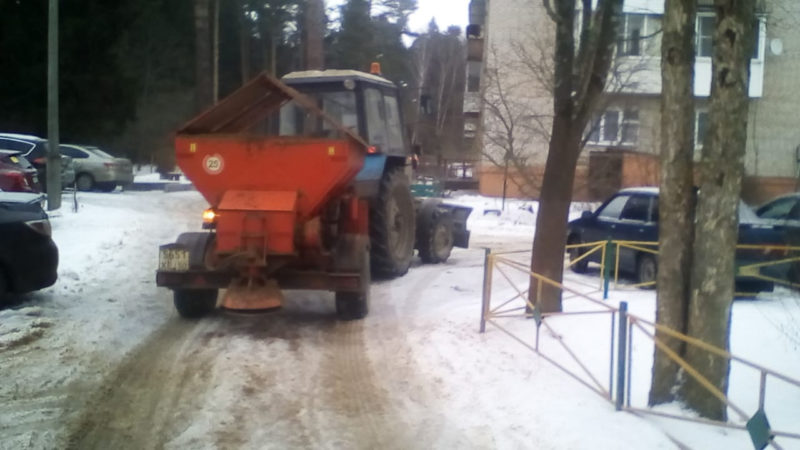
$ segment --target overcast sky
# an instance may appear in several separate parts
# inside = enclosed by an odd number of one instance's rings
[[[462,28],[462,33],[468,22],[468,14],[469,0],[418,0],[418,9],[410,18],[410,27],[412,31],[424,32],[431,18],[435,18],[440,30],[444,31],[451,25],[456,25]],[[344,3],[345,0],[326,0],[328,7],[332,7]]]
[[[425,31],[431,18],[435,18],[440,30],[445,31],[449,25],[456,25],[461,26],[462,32],[468,23],[468,14],[469,0],[418,0],[418,10],[410,17],[410,28],[414,31]]]

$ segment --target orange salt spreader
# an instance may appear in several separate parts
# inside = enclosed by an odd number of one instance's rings
[[[368,294],[369,269],[366,201],[357,196],[351,182],[363,166],[368,147],[365,141],[318,108],[314,101],[266,74],[262,74],[216,105],[182,127],[175,138],[176,163],[211,206],[204,214],[204,227],[213,231],[204,233],[183,233],[176,243],[161,247],[157,284],[174,289],[176,307],[183,316],[197,316],[216,305],[218,287],[227,289],[221,303],[221,307],[241,311],[270,309],[281,305],[281,288],[327,289],[340,293],[341,301],[356,303]],[[289,113],[301,115],[304,120],[302,133],[269,133],[270,119],[290,102],[294,102]]]
[[[160,247],[157,285],[172,289],[176,308],[183,317],[200,317],[217,307],[219,290],[224,290],[221,307],[239,311],[257,311],[281,306],[283,289],[310,289],[334,291],[337,316],[346,320],[363,318],[369,309],[369,287],[372,271],[387,278],[406,274],[416,249],[424,263],[445,263],[453,247],[468,247],[469,235],[465,222],[472,209],[433,198],[413,198],[410,185],[412,154],[405,131],[397,86],[378,74],[347,70],[309,71],[289,73],[280,80],[262,74],[182,127],[175,138],[177,164],[211,206],[203,215],[205,232],[181,233],[175,242]]]

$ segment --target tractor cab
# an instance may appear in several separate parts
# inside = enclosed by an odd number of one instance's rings
[[[370,153],[405,158],[408,154],[396,86],[388,80],[377,75],[351,70],[325,70],[293,72],[283,77],[282,82],[303,94],[314,102],[316,107],[359,136],[370,145]],[[332,137],[337,131],[331,124],[309,114],[307,110],[293,101],[283,106],[280,112],[279,135],[286,136]]]

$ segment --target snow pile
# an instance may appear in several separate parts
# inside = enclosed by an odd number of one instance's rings
[[[43,335],[46,329],[50,327],[53,323],[50,319],[40,317],[43,312],[41,308],[37,307],[24,307],[19,309],[0,311],[0,350],[6,349],[32,342]]]
[[[170,179],[164,179],[158,171],[156,166],[148,165],[135,166],[134,175],[134,183],[156,183],[179,184],[192,184],[181,171],[176,168],[175,173],[180,175],[178,180]]]

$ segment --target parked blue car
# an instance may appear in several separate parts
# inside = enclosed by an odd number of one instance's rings
[[[658,189],[653,187],[623,189],[606,201],[594,212],[585,211],[581,218],[569,222],[567,244],[575,244],[609,240],[658,242]],[[739,244],[768,245],[785,245],[781,232],[769,223],[758,218],[748,206],[740,201],[739,210]],[[622,247],[619,256],[619,270],[623,273],[633,275],[638,284],[656,281],[657,263],[657,255],[653,253]],[[737,292],[750,292],[771,291],[775,284],[771,282],[757,277],[736,275]],[[738,250],[736,256],[737,267],[771,260],[770,253],[762,250]],[[601,262],[601,252],[595,252],[571,266],[572,270],[578,273],[586,272],[589,262]],[[586,252],[585,249],[570,249],[570,259],[574,260]],[[775,267],[768,270],[770,276],[775,276],[777,271],[783,277],[786,267]],[[653,250],[657,250],[657,244],[652,246]],[[761,273],[767,273],[766,269],[761,269]]]

